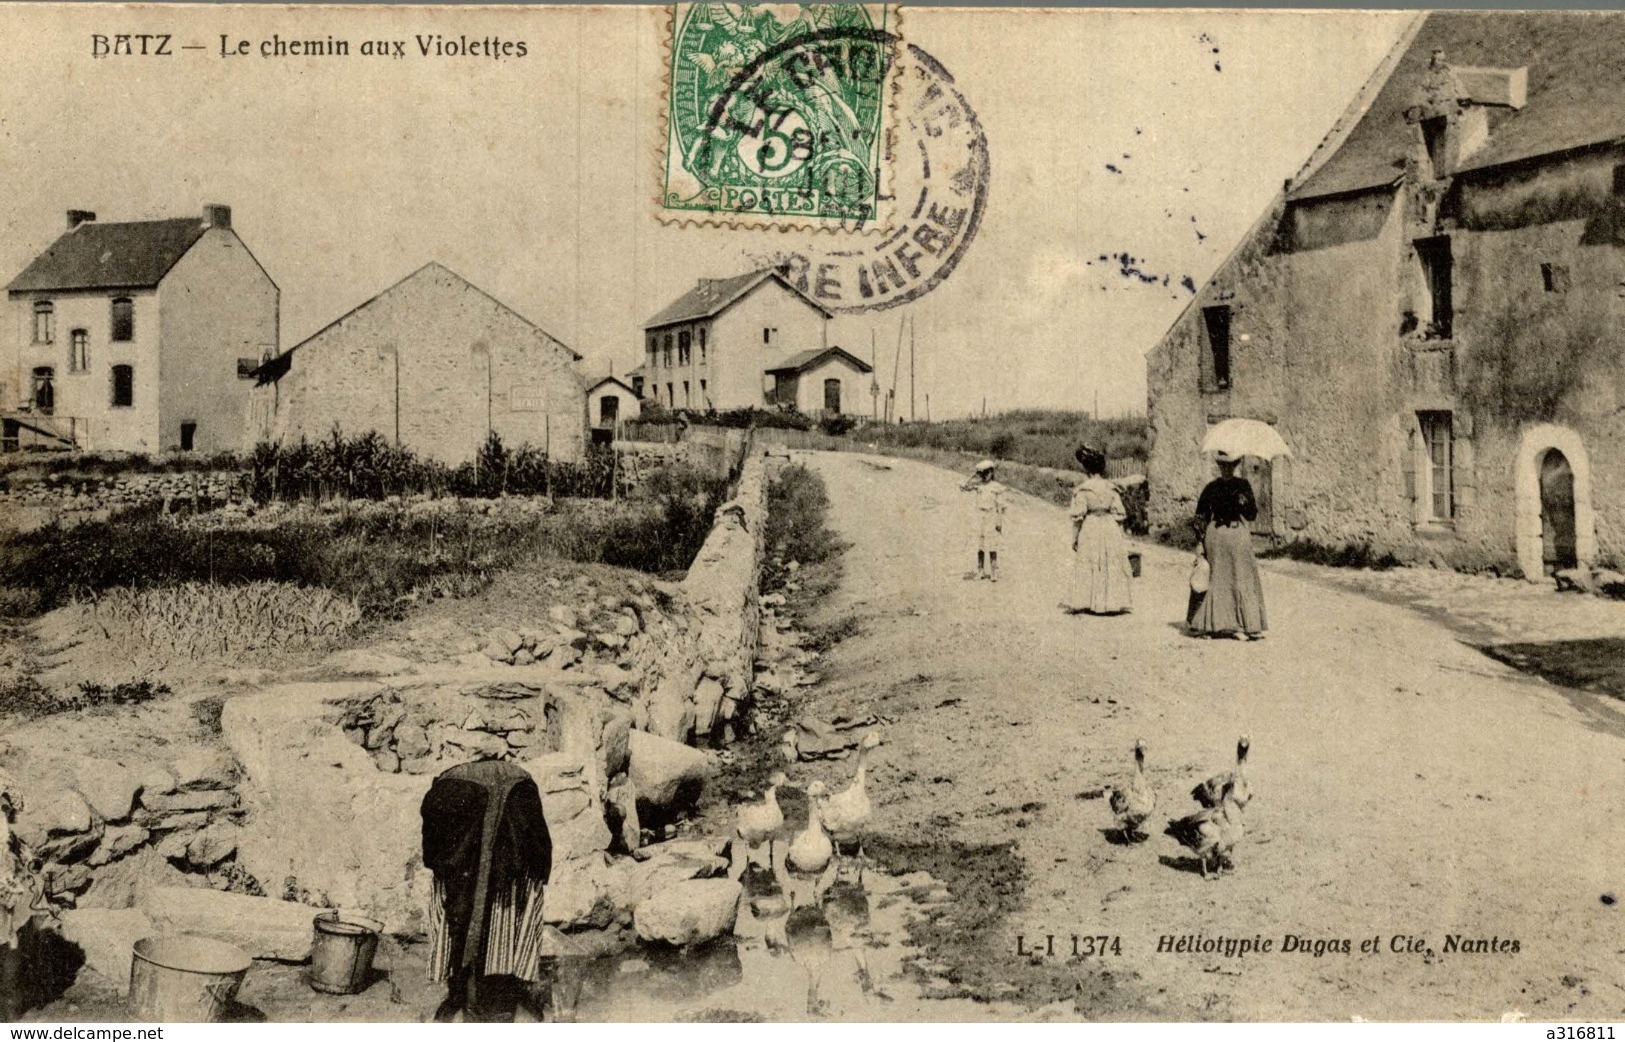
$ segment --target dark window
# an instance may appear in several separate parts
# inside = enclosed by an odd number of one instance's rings
[[[1613,192],[1617,195],[1625,195],[1625,164],[1620,164],[1614,168],[1613,177]]]
[[[1214,391],[1231,387],[1231,361],[1230,338],[1231,308],[1225,305],[1202,308],[1202,312],[1207,344],[1206,364],[1204,370],[1207,386]]]
[[[698,329],[699,351],[699,362],[704,365],[707,360],[707,328],[702,326]]]
[[[613,394],[607,394],[600,397],[600,426],[615,426],[618,421],[618,397]]]
[[[764,327],[763,332],[763,343],[770,346],[774,343],[778,331],[776,327]]]
[[[673,339],[672,335],[668,333],[663,337],[663,362],[666,367],[671,367],[672,363],[672,355]]]
[[[129,298],[115,298],[111,303],[111,339],[116,342],[130,341],[134,339],[134,316],[133,301]]]
[[[1453,472],[1453,434],[1452,413],[1448,411],[1427,411],[1418,413],[1425,457],[1424,470],[1426,484],[1423,501],[1429,519],[1444,521],[1454,519]]]
[[[690,381],[684,380],[682,384],[684,392],[684,404],[686,408],[691,405],[690,392]]]
[[[1453,266],[1450,239],[1445,235],[1416,241],[1415,247],[1426,291],[1428,314],[1424,316],[1424,336],[1429,339],[1450,339],[1453,334],[1452,273]]]
[[[183,422],[180,426],[180,451],[193,451],[197,424],[193,422]]]
[[[114,365],[111,372],[111,405],[115,407],[128,407],[133,406],[133,367],[129,365]]]
[[[33,304],[33,343],[38,344],[50,344],[54,342],[54,305],[47,301],[40,301]]]
[[[668,381],[667,387],[668,397],[668,406],[675,407],[675,396],[674,385]]]
[[[841,410],[841,381],[837,378],[829,378],[824,381],[824,409],[831,414],[839,414]]]
[[[699,386],[701,401],[701,406],[708,409],[710,408],[710,401],[708,397],[707,386],[707,381],[703,379],[699,381]],[[702,335],[702,344],[703,342],[703,333]]]
[[[1569,270],[1567,266],[1548,262],[1541,264],[1542,283],[1545,293],[1566,293],[1569,288]]]
[[[678,365],[683,366],[690,364],[691,348],[692,337],[690,331],[685,330],[678,333]]]
[[[85,372],[88,368],[88,335],[86,330],[76,329],[70,332],[70,347],[69,368],[71,372]]]
[[[254,372],[262,362],[253,358],[238,358],[236,363],[237,369],[237,375],[239,379],[248,379],[253,378]]]
[[[1447,158],[1444,152],[1448,134],[1448,120],[1443,115],[1422,120],[1421,127],[1425,146],[1435,176],[1443,176],[1447,172]]]
[[[32,372],[32,388],[31,401],[34,410],[43,415],[52,415],[54,411],[54,368],[49,366],[35,367]]]

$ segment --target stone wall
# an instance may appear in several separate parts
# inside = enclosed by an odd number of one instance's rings
[[[680,586],[680,617],[672,630],[647,643],[634,667],[642,678],[638,698],[633,702],[634,727],[681,742],[699,742],[725,735],[750,689],[759,637],[760,613],[758,587],[765,544],[766,496],[766,457],[753,451],[744,462],[734,498],[719,509],[713,528]]]
[[[12,476],[0,482],[0,515],[14,524],[21,522],[26,512],[42,522],[112,512],[150,504],[190,504],[194,495],[207,507],[244,495],[245,474],[232,471],[216,471],[204,473],[129,473],[105,477],[90,477],[64,474],[39,477]]]

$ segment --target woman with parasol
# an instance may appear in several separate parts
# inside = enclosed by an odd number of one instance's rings
[[[1272,427],[1254,420],[1227,420],[1215,427],[1203,442],[1202,451],[1213,453],[1221,474],[1204,488],[1198,500],[1196,522],[1207,567],[1207,589],[1201,599],[1192,598],[1187,623],[1193,632],[1209,636],[1229,636],[1245,640],[1261,640],[1267,627],[1263,590],[1251,542],[1250,524],[1258,515],[1257,501],[1250,483],[1235,472],[1243,458],[1250,455],[1268,459],[1291,454],[1289,449]]]

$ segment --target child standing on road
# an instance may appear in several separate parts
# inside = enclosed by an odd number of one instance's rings
[[[976,465],[974,475],[961,486],[961,491],[975,492],[978,517],[978,542],[976,571],[965,575],[966,579],[986,579],[997,582],[998,555],[1002,542],[1006,487],[995,480],[995,462],[984,460]]]

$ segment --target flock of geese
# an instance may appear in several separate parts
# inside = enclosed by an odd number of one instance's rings
[[[814,780],[805,789],[808,800],[808,820],[805,828],[793,837],[785,853],[785,865],[793,872],[814,876],[822,874],[841,854],[842,848],[856,848],[857,880],[860,884],[866,860],[863,849],[864,832],[874,810],[867,788],[867,757],[881,743],[878,734],[869,731],[859,743],[854,774],[847,788],[833,794],[822,780]],[[789,778],[782,772],[774,774],[762,801],[738,807],[735,833],[744,855],[739,862],[742,869],[753,853],[758,857],[765,846],[769,868],[776,866],[774,848],[786,822],[778,800],[778,789],[789,784]]]
[[[1196,855],[1201,873],[1207,879],[1209,861],[1213,861],[1215,876],[1233,867],[1233,850],[1244,834],[1243,812],[1252,798],[1245,774],[1245,764],[1250,748],[1250,739],[1243,734],[1237,742],[1235,768],[1211,776],[1194,787],[1189,794],[1202,808],[1184,817],[1169,821],[1165,833]],[[1139,841],[1147,838],[1140,828],[1156,809],[1158,797],[1145,772],[1146,744],[1138,740],[1134,748],[1135,770],[1124,787],[1109,787],[1104,790],[1124,842]]]

